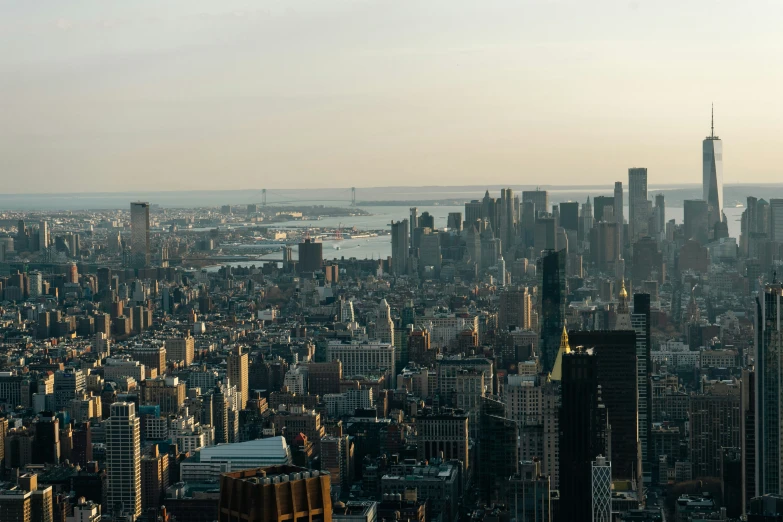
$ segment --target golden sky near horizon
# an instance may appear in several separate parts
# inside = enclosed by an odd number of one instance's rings
[[[690,1],[352,0],[84,0],[8,1],[0,3],[0,168],[7,192],[154,190],[349,186],[507,184],[598,184],[627,179],[627,167],[647,166],[651,184],[701,182],[701,141],[709,132],[710,103],[715,103],[716,132],[724,141],[724,182],[781,182],[779,151],[783,149],[783,59],[783,2]]]

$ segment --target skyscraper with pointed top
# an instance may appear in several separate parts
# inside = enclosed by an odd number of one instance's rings
[[[710,226],[712,227],[717,222],[722,221],[724,204],[723,193],[723,174],[722,151],[722,142],[719,137],[714,135],[714,111],[712,111],[711,126],[711,134],[703,140],[703,198],[708,204],[710,211]]]

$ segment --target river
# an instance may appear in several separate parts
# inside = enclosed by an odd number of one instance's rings
[[[303,227],[324,228],[335,228],[341,225],[347,232],[353,227],[360,231],[369,230],[389,230],[390,222],[409,218],[409,208],[402,206],[372,206],[364,208],[373,215],[327,218],[316,220],[295,221],[276,223],[272,228],[299,228]],[[323,241],[323,258],[329,260],[345,258],[370,259],[384,258],[391,255],[391,239],[389,235],[382,235],[375,237],[351,239],[345,239],[338,241]],[[436,228],[441,229],[446,227],[448,214],[454,212],[462,212],[464,218],[464,206],[442,206],[419,207],[419,215],[427,210],[434,218]],[[730,236],[738,238],[740,231],[740,218],[744,208],[725,208]],[[678,224],[683,222],[683,207],[678,207],[666,208],[666,220],[674,219]],[[231,266],[246,266],[253,263],[244,261],[227,263]],[[281,257],[280,251],[262,257],[277,259]],[[293,257],[297,258],[297,249],[293,248]],[[629,213],[625,206],[626,220]],[[212,271],[220,267],[210,267]]]

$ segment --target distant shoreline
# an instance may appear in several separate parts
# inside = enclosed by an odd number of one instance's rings
[[[143,191],[27,194],[0,194],[0,212],[105,211],[126,210],[131,201],[149,201],[155,207],[164,209],[213,208],[222,206],[255,204],[262,208],[264,193],[261,189],[225,190]],[[381,206],[447,206],[462,205],[468,201],[481,199],[487,190],[496,199],[503,185],[474,185],[470,186],[374,187],[356,188],[355,195],[356,206],[374,207]],[[268,206],[314,206],[341,207],[350,206],[354,197],[351,187],[326,188],[270,189],[265,192]],[[551,204],[569,201],[585,202],[588,196],[612,196],[614,186],[609,184],[593,185],[510,185],[515,193],[538,188],[548,191]],[[746,184],[724,184],[725,206],[744,205],[748,196],[771,198],[783,198],[783,184]],[[648,198],[660,193],[665,194],[666,206],[681,207],[684,200],[702,198],[701,184],[685,184],[648,185]]]

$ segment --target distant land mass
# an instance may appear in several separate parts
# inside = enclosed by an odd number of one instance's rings
[[[262,189],[216,191],[204,190],[79,193],[23,194],[0,194],[0,211],[39,210],[64,210],[68,211],[110,209],[127,209],[131,201],[145,201],[162,208],[190,208],[229,205],[261,204],[264,196]],[[394,206],[461,205],[468,201],[482,198],[486,190],[494,197],[499,197],[499,190],[509,185],[471,185],[467,186],[376,187],[357,187],[355,192],[356,206]],[[303,205],[348,206],[352,203],[352,188],[328,188],[270,189],[266,192],[266,205],[287,206]],[[581,201],[601,195],[613,196],[613,185],[527,185],[510,185],[517,194],[527,190],[548,190],[551,204],[567,201]],[[725,206],[733,207],[744,204],[748,196],[763,198],[783,198],[783,184],[746,184],[724,185]],[[701,183],[676,185],[648,185],[648,197],[652,199],[658,193],[664,193],[667,207],[680,207],[685,199],[701,199]],[[622,180],[627,194],[627,180]]]

